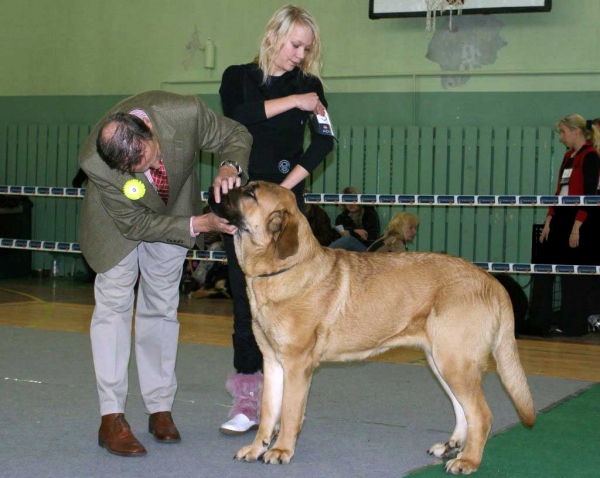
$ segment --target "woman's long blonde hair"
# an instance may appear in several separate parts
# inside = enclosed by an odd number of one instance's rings
[[[596,151],[600,154],[600,132],[594,120],[590,120],[586,121],[580,114],[572,114],[566,116],[557,122],[556,129],[558,130],[561,124],[563,124],[571,130],[577,129],[581,130],[585,140],[590,142]]]
[[[320,79],[322,50],[320,32],[315,19],[308,11],[296,5],[288,4],[279,9],[268,22],[263,33],[260,49],[255,61],[263,73],[263,83],[267,82],[269,74],[273,67],[275,59],[296,26],[303,26],[311,30],[313,37],[313,42],[299,66],[302,72],[316,77]]]
[[[394,234],[400,237],[400,239],[405,240],[405,231],[407,227],[412,226],[417,227],[420,221],[418,217],[409,213],[405,212],[399,212],[394,215],[390,220],[386,229],[384,233],[384,237]]]

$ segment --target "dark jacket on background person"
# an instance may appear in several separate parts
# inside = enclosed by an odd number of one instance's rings
[[[326,212],[316,204],[306,204],[306,216],[313,233],[322,246],[328,246],[336,239],[340,237],[338,233],[332,227],[330,218]]]
[[[371,206],[363,206],[362,224],[359,225],[354,222],[350,216],[348,210],[345,210],[336,218],[335,225],[342,225],[345,230],[349,231],[350,235],[355,238],[368,247],[380,236],[380,224],[378,215],[375,209]],[[355,231],[355,229],[364,229],[367,233],[367,239],[363,240]],[[342,236],[336,231],[336,239]]]

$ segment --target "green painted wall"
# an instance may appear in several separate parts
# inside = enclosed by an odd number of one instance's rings
[[[551,13],[496,15],[504,24],[499,34],[508,44],[499,50],[496,62],[477,71],[467,84],[450,90],[441,88],[440,66],[425,58],[431,35],[424,30],[425,18],[369,20],[367,0],[307,0],[297,2],[311,10],[321,26],[324,50],[323,73],[334,125],[407,125],[550,125],[565,114],[578,111],[585,116],[600,116],[598,104],[600,51],[600,31],[597,27],[598,0],[555,0]],[[0,121],[55,123],[93,123],[118,99],[148,89],[165,89],[202,95],[211,106],[219,110],[218,89],[221,73],[227,65],[249,61],[256,53],[263,26],[275,9],[286,2],[279,0],[175,0],[171,2],[148,0],[85,2],[75,0],[0,0],[0,66]],[[203,68],[203,52],[187,49],[196,28],[200,44],[210,38],[216,46],[216,69]]]
[[[423,125],[470,126],[551,126],[560,118],[570,113],[577,112],[588,118],[600,117],[600,91],[560,92],[531,92],[459,93],[431,92],[414,95],[410,93],[329,93],[327,97],[329,102],[329,112],[335,127],[347,125],[353,126],[400,125],[418,124]],[[44,96],[0,97],[0,123],[75,123],[94,124],[111,106],[128,95],[108,95],[104,96]],[[212,108],[220,112],[220,102],[218,94],[201,94],[202,99]]]
[[[82,2],[78,0],[2,0],[0,22],[0,96],[126,95],[163,86],[168,82],[200,82],[196,93],[217,93],[221,71],[230,64],[248,61],[255,55],[263,27],[273,11],[286,2],[279,0],[174,0],[170,2],[155,0],[104,0],[100,2]],[[439,66],[425,58],[430,37],[424,30],[425,18],[369,20],[367,0],[305,0],[297,2],[313,12],[321,27],[324,50],[324,76],[332,92],[391,92],[412,91],[415,86],[420,91],[441,91],[438,76]],[[497,62],[475,73],[482,75],[455,91],[597,91],[598,75],[581,75],[580,71],[595,70],[599,62],[598,0],[555,0],[552,11],[547,13],[496,15],[505,24],[500,35],[508,44],[499,51]],[[183,63],[191,57],[187,47],[196,26],[201,43],[211,38],[216,47],[216,69],[209,70],[202,67],[202,52],[195,53],[189,68]]]

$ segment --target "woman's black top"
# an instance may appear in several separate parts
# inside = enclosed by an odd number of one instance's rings
[[[267,120],[264,105],[265,101],[285,97],[290,95],[316,92],[324,106],[327,107],[322,85],[318,78],[305,75],[298,67],[278,77],[272,76],[263,84],[263,73],[255,63],[230,66],[223,74],[220,92],[223,114],[245,125],[253,137],[253,144],[249,161],[249,179],[261,179],[280,183],[298,163],[309,172],[313,171],[333,148],[333,137],[320,135],[311,130],[311,141],[309,147],[304,152],[304,141],[306,124],[313,113],[294,108]]]

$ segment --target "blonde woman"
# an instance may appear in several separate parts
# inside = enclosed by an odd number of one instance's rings
[[[399,212],[392,217],[382,237],[373,243],[368,250],[370,252],[407,252],[407,244],[412,243],[417,233],[417,228],[419,224],[419,217],[406,212]]]
[[[322,115],[327,105],[320,79],[321,55],[321,43],[319,30],[314,18],[305,9],[292,5],[286,5],[277,11],[269,21],[264,31],[259,52],[254,61],[248,64],[229,66],[223,74],[220,95],[224,115],[245,125],[254,139],[249,162],[249,179],[264,180],[278,183],[294,192],[300,209],[304,212],[303,192],[305,179],[324,159],[334,146],[332,136],[322,136],[311,130],[311,143],[304,151],[304,135],[310,116],[314,114]],[[227,388],[233,397],[233,406],[228,421],[221,426],[221,432],[228,434],[241,434],[257,427],[262,387],[262,356],[252,333],[252,319],[246,291],[245,279],[237,261],[231,236],[225,236],[225,243],[234,308],[234,328],[233,339],[235,372],[227,379]]]
[[[586,265],[600,264],[598,241],[600,230],[600,216],[594,207],[560,206],[550,208],[539,241],[544,244],[547,260],[555,264]],[[600,171],[600,134],[591,121],[587,121],[580,115],[574,114],[562,118],[556,125],[561,141],[567,148],[559,173],[556,194],[561,196],[572,195],[595,195],[598,187]],[[586,335],[588,326],[587,317],[596,311],[598,291],[593,289],[598,287],[597,278],[583,275],[561,275],[561,316],[558,329],[563,335],[572,336]],[[548,324],[541,323],[544,318],[540,312],[545,309],[544,315],[548,315],[547,308],[552,299],[543,286],[544,280],[540,278],[532,292],[532,318],[543,328],[548,328]]]

